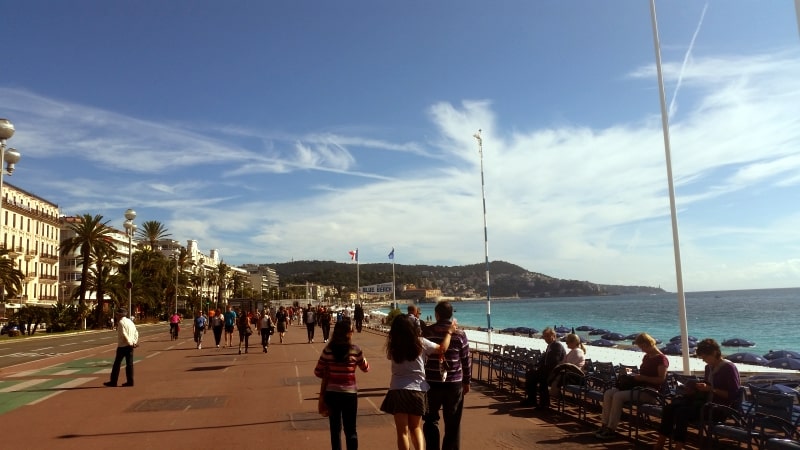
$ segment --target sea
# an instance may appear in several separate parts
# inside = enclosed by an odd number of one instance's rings
[[[516,327],[529,327],[541,330],[548,326],[578,327],[585,325],[627,335],[642,332],[646,332],[665,343],[680,334],[679,307],[677,293],[651,295],[635,295],[584,297],[491,299],[491,326],[495,331]],[[723,347],[723,353],[750,352],[762,355],[772,350],[791,350],[800,352],[800,288],[695,292],[685,293],[685,300],[688,334],[698,339],[715,338],[720,344],[727,339],[738,338],[754,342],[756,346],[736,348]],[[471,300],[452,302],[459,325],[487,328],[487,300]],[[434,303],[420,303],[421,318],[434,317]],[[587,336],[587,332],[577,332],[582,338],[595,339],[600,336]],[[405,304],[399,307],[405,312]]]

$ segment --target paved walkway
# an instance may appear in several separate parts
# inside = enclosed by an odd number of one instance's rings
[[[0,419],[3,424],[2,448],[101,449],[132,445],[145,449],[279,448],[322,449],[329,447],[328,423],[315,412],[319,380],[313,376],[313,367],[324,345],[319,340],[307,345],[304,328],[292,326],[283,345],[275,335],[268,354],[262,353],[258,344],[247,354],[239,355],[237,349],[212,349],[213,336],[208,332],[203,350],[197,350],[187,333],[179,341],[170,341],[168,332],[146,338],[136,352],[135,387],[106,388],[101,384],[107,380],[114,354],[113,345],[15,367],[3,373],[1,388],[23,397],[35,391],[38,399],[4,413],[0,404]],[[473,384],[473,390],[467,395],[462,430],[462,449],[530,449],[535,448],[574,449],[595,448],[614,449],[633,448],[631,441],[598,442],[593,436],[594,427],[557,412],[541,413],[516,407],[520,398],[500,395],[480,384]],[[385,336],[367,330],[354,336],[372,365],[371,372],[357,374],[360,389],[358,427],[360,446],[364,450],[395,448],[395,436],[392,418],[378,410],[390,378],[390,365],[383,355]],[[123,368],[120,383],[125,381]],[[50,394],[42,398],[41,390]]]

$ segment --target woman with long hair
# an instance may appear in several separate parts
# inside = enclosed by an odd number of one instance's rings
[[[418,335],[415,322],[407,314],[394,317],[386,342],[386,355],[392,362],[392,375],[389,389],[380,409],[394,416],[398,450],[409,450],[411,442],[416,450],[424,450],[425,444],[420,420],[427,409],[427,400],[426,393],[430,387],[425,378],[425,366],[428,356],[435,354],[443,354],[449,346],[452,333],[458,330],[454,319],[440,345]]]
[[[319,394],[324,397],[324,408],[320,404],[320,412],[328,415],[330,428],[331,446],[332,450],[341,450],[341,432],[344,428],[346,447],[349,450],[356,450],[358,446],[356,423],[357,409],[357,400],[356,367],[365,372],[369,372],[369,364],[364,357],[360,347],[351,342],[352,330],[350,320],[344,320],[335,324],[332,337],[324,348],[314,370],[315,376],[321,378],[324,389]]]
[[[246,313],[243,310],[237,320],[238,321],[237,325],[240,339],[239,344],[239,354],[243,353],[242,352],[242,345],[244,342],[244,352],[248,354],[249,341],[249,337],[252,333],[252,331],[250,319]]]

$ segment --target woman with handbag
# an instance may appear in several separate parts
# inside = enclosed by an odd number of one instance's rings
[[[320,412],[328,415],[330,431],[331,449],[336,450],[342,450],[341,434],[344,429],[346,446],[347,450],[354,450],[358,448],[358,441],[356,425],[358,398],[357,400],[356,368],[368,373],[370,367],[360,347],[351,342],[352,330],[350,321],[343,320],[335,325],[332,338],[322,351],[314,371],[315,376],[323,379],[324,389],[320,394],[324,399],[324,404],[319,405]]]
[[[632,375],[632,383],[652,388],[659,391],[666,379],[669,360],[657,347],[655,339],[646,333],[641,333],[634,339],[634,343],[645,353],[638,374]],[[602,409],[602,422],[601,427],[595,435],[600,440],[614,439],[618,436],[615,430],[620,420],[625,403],[633,401],[633,390],[614,387],[605,391]]]
[[[242,344],[244,341],[244,347],[245,353],[248,353],[249,337],[252,333],[252,329],[250,323],[250,319],[247,314],[242,311],[239,315],[237,321],[237,325],[240,339],[239,344],[239,354],[243,353],[242,352]]]
[[[693,383],[685,394],[676,398],[663,408],[658,440],[654,446],[654,450],[660,450],[664,448],[668,436],[672,436],[675,442],[674,449],[679,450],[684,448],[689,423],[696,420],[700,417],[703,405],[709,401],[726,406],[731,406],[736,399],[740,386],[740,377],[736,365],[723,358],[719,344],[713,339],[704,339],[698,343],[695,352],[706,364],[703,382]]]

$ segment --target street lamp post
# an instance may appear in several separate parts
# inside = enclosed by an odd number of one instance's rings
[[[177,314],[178,306],[178,286],[179,280],[178,282],[179,270],[179,251],[177,251],[173,254],[174,256],[176,265],[175,282],[175,293],[174,297],[175,305],[175,314]]]
[[[136,217],[136,212],[132,209],[128,209],[124,214],[125,219],[124,226],[128,235],[129,241],[129,277],[127,285],[129,301],[128,308],[129,317],[133,318],[132,309],[132,238],[137,226],[132,222]]]
[[[15,129],[13,125],[8,119],[0,118],[0,165],[6,163],[6,169],[0,168],[0,238],[2,241],[0,244],[5,244],[4,226],[5,222],[2,217],[3,213],[3,196],[2,192],[3,186],[3,174],[13,175],[16,163],[20,161],[21,154],[12,148],[6,148],[6,141],[14,135]]]

